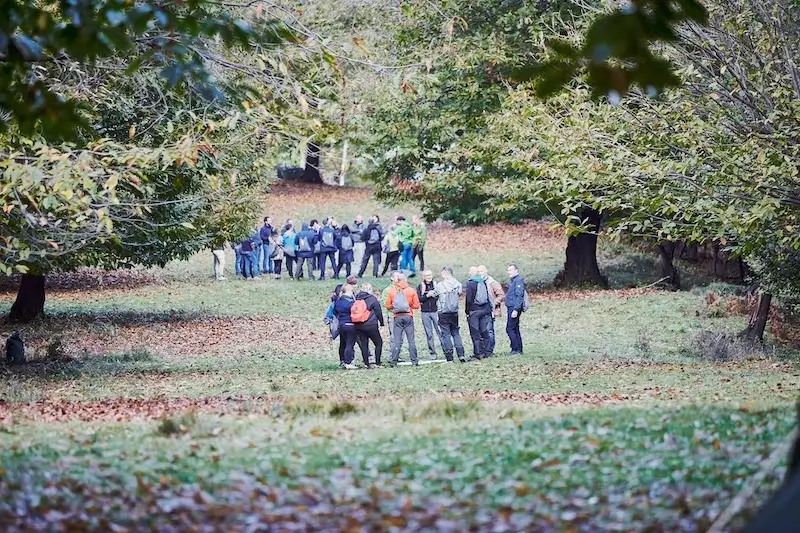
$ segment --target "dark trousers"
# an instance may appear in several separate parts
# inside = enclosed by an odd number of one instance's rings
[[[439,325],[441,333],[441,342],[443,351],[445,356],[448,361],[452,361],[454,348],[459,360],[465,360],[465,352],[460,332],[458,313],[441,313],[439,316]]]
[[[320,279],[325,279],[326,265],[329,260],[331,268],[335,275],[337,267],[335,256],[335,252],[321,252],[319,255],[319,261]]]
[[[414,365],[418,365],[418,359],[414,336],[414,321],[412,315],[395,315],[394,320],[394,331],[391,349],[390,362],[393,365],[397,363],[402,346],[404,335],[409,343],[409,351],[411,360]]]
[[[273,267],[273,271],[275,275],[279,276],[281,275],[283,259],[276,259],[272,261]]]
[[[339,277],[342,267],[345,267],[346,275],[346,276],[350,276],[351,272],[352,262],[350,262],[344,263],[340,262],[335,269],[335,277]]]
[[[483,358],[489,354],[489,331],[491,320],[491,309],[488,305],[484,308],[481,308],[471,311],[468,318],[469,329],[473,345],[473,355],[477,358]]]
[[[522,353],[522,339],[520,331],[520,318],[519,314],[515,319],[512,316],[513,309],[507,309],[508,313],[507,321],[506,332],[510,340],[511,348],[512,352]]]
[[[285,256],[286,270],[288,275],[292,278],[294,277],[294,268],[293,268],[296,261],[296,258],[292,256],[286,255]]]
[[[394,252],[389,252],[386,256],[383,270],[381,275],[385,275],[390,267],[394,271],[398,270],[398,263],[400,256],[399,250]]]
[[[313,257],[298,257],[295,272],[295,278],[298,279],[301,277],[304,263],[307,265],[308,279],[312,280],[314,279],[313,272],[313,265],[312,267]]]
[[[364,254],[360,267],[358,275],[360,277],[364,276],[370,257],[373,262],[373,277],[378,277],[379,270],[381,262],[381,248],[378,246],[372,246],[368,245]]]
[[[355,345],[358,340],[358,334],[353,324],[340,325],[339,334],[339,351],[340,363],[347,364],[351,364],[354,359],[354,349]]]
[[[375,364],[380,366],[382,353],[383,343],[378,324],[371,326],[364,326],[362,325],[356,326],[359,338],[359,343],[365,365],[369,366],[369,341],[372,341],[375,347]]]
[[[425,270],[424,248],[418,247],[419,246],[413,248],[413,260],[416,261],[417,257],[419,257],[420,265],[419,269],[422,271]]]

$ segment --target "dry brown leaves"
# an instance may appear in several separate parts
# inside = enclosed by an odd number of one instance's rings
[[[563,231],[551,228],[551,224],[544,222],[529,222],[524,224],[516,225],[498,223],[474,227],[449,227],[445,225],[433,225],[429,228],[427,246],[431,249],[441,253],[477,250],[484,252],[511,251],[528,254],[547,253],[562,253],[566,245],[565,237]]]
[[[167,321],[145,324],[111,324],[105,329],[97,327],[87,329],[85,325],[75,324],[65,329],[61,334],[72,357],[128,352],[138,349],[145,349],[156,355],[176,357],[198,357],[234,354],[238,356],[251,350],[261,347],[271,348],[282,353],[306,354],[316,351],[327,340],[326,336],[309,328],[307,323],[296,319],[273,317],[207,317],[195,319]],[[34,341],[30,346],[34,351],[37,347]],[[47,343],[46,338],[39,343]]]
[[[97,268],[81,268],[72,272],[53,273],[48,275],[45,281],[47,290],[51,292],[76,292],[90,290],[107,290],[111,289],[126,290],[142,286],[165,283],[163,279],[153,271],[140,269],[120,270],[105,270]],[[0,277],[0,293],[16,293],[19,285],[19,274],[14,276]]]
[[[241,415],[245,414],[268,415],[274,405],[297,401],[295,397],[261,396],[236,396],[193,398],[114,398],[92,401],[71,401],[63,399],[47,399],[29,403],[16,403],[0,402],[0,425],[9,425],[22,420],[32,420],[42,422],[60,422],[74,420],[86,421],[119,422],[135,420],[152,420],[188,412],[223,415]],[[642,397],[630,395],[590,393],[561,393],[551,394],[520,391],[487,391],[477,394],[469,392],[437,393],[424,396],[426,400],[448,400],[476,399],[487,402],[517,402],[549,406],[596,406],[635,401]],[[402,401],[404,397],[391,395],[314,395],[307,399],[364,404],[370,404],[375,402]]]

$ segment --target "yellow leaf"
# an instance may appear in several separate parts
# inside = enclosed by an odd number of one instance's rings
[[[302,93],[301,94],[298,89],[297,97],[303,114],[307,114],[309,110],[309,105],[307,100]]]
[[[136,132],[136,127],[135,125],[131,125],[129,129],[129,138],[133,138]]]
[[[118,177],[115,173],[115,175],[113,175],[106,181],[105,186],[106,189],[111,190],[115,188],[117,186],[118,182]]]

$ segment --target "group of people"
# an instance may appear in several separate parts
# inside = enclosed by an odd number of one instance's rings
[[[261,275],[271,275],[280,280],[284,268],[289,277],[297,280],[304,279],[304,266],[309,280],[319,279],[324,280],[328,274],[338,280],[343,269],[346,276],[352,275],[354,262],[358,270],[357,278],[363,277],[371,259],[373,278],[382,277],[389,269],[405,271],[411,278],[417,274],[416,262],[418,258],[420,271],[425,269],[424,253],[427,236],[426,224],[416,216],[410,222],[403,216],[396,217],[395,222],[386,229],[382,226],[379,215],[373,215],[368,224],[361,216],[357,216],[351,225],[345,224],[340,225],[334,217],[328,217],[319,222],[316,218],[307,223],[303,222],[298,230],[290,218],[281,226],[275,226],[269,216],[264,218],[263,225],[240,243],[231,243],[236,255],[235,264],[235,273],[247,279],[259,279]],[[224,280],[224,243],[213,250],[215,280]]]
[[[522,313],[528,310],[528,300],[524,280],[520,275],[516,265],[510,264],[507,270],[509,280],[507,292],[488,272],[485,266],[471,267],[466,287],[456,279],[450,266],[442,269],[440,280],[435,280],[431,270],[422,271],[422,282],[415,288],[410,287],[406,274],[401,271],[394,271],[391,276],[391,283],[383,292],[379,301],[371,284],[363,283],[359,287],[356,276],[348,276],[346,283],[336,287],[325,320],[331,325],[332,338],[338,337],[340,367],[354,370],[355,346],[359,346],[364,364],[368,369],[371,365],[370,342],[374,347],[374,365],[382,366],[383,340],[379,328],[388,325],[390,342],[390,366],[397,365],[404,342],[407,342],[412,365],[419,366],[419,361],[415,338],[415,317],[419,315],[426,337],[428,351],[432,359],[437,359],[436,344],[437,337],[446,361],[468,361],[460,332],[459,318],[461,306],[461,295],[465,295],[464,307],[472,345],[470,360],[479,360],[493,356],[496,348],[495,324],[506,308],[506,330],[510,343],[510,355],[521,355],[523,350],[519,324]]]

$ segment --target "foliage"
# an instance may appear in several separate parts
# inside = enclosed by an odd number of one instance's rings
[[[13,2],[5,4],[5,16],[0,24],[0,112],[8,115],[0,124],[4,128],[13,122],[24,135],[42,134],[49,138],[74,138],[78,130],[89,131],[92,126],[75,97],[60,90],[54,74],[60,69],[68,71],[76,64],[93,63],[106,58],[126,58],[123,68],[132,73],[146,63],[149,68],[157,68],[169,87],[187,83],[211,100],[223,97],[206,65],[201,47],[209,40],[218,40],[228,46],[248,47],[255,43],[266,47],[297,38],[283,22],[275,19],[253,25],[217,7],[215,3],[199,0],[179,4],[139,2],[135,4],[118,0],[92,0],[85,2]]]
[[[680,27],[687,22],[705,25],[708,21],[707,9],[697,0],[681,0],[674,2],[663,0],[631,0],[609,10],[603,8],[601,2],[580,2],[588,11],[596,13],[577,39],[572,40],[557,36],[549,36],[548,53],[543,59],[538,51],[528,52],[530,64],[516,70],[512,76],[518,80],[536,80],[536,93],[542,97],[549,97],[567,88],[576,77],[590,87],[593,97],[606,97],[616,103],[634,87],[653,95],[681,85],[681,80],[675,71],[683,65],[659,54],[663,44],[680,42]]]

